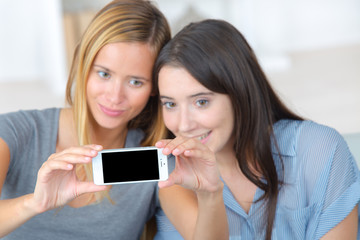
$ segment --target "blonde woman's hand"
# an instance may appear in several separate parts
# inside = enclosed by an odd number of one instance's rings
[[[52,154],[39,170],[33,198],[33,203],[39,212],[43,212],[55,208],[62,206],[66,204],[78,196],[84,193],[101,191],[106,189],[106,186],[98,186],[91,182],[85,182],[79,181],[76,175],[76,164],[81,164],[90,163],[93,157],[95,157],[102,148],[100,145],[87,145],[85,146],[68,148],[64,151]]]
[[[221,190],[223,186],[223,184],[220,178],[220,174],[217,165],[215,154],[205,145],[200,142],[200,140],[193,138],[177,137],[172,140],[162,140],[156,143],[155,147],[162,148],[165,155],[172,154],[176,157],[175,168],[173,172],[169,176],[168,180],[159,182],[159,188],[167,187],[178,184],[186,188],[191,189],[197,192],[215,192]]]

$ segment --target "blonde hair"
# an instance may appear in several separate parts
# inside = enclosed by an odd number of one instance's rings
[[[151,2],[144,0],[114,0],[108,4],[97,13],[87,28],[75,50],[66,89],[66,101],[73,109],[74,120],[77,132],[78,140],[79,145],[91,144],[90,128],[93,117],[88,108],[86,97],[86,89],[88,76],[95,58],[100,49],[104,46],[110,43],[121,42],[134,42],[147,43],[157,57],[160,50],[171,38],[170,29],[167,21],[165,17]],[[166,131],[158,106],[158,97],[155,90],[153,89],[154,96],[151,96],[145,108],[139,115],[129,122],[128,128],[139,128],[144,131],[145,136],[141,143],[143,146],[152,145],[159,139],[165,137]],[[78,179],[92,181],[92,173],[91,164],[77,166]],[[100,200],[109,193],[100,193],[101,197],[96,194],[96,200]]]

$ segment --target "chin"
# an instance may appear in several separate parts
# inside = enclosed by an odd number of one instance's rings
[[[115,121],[117,122],[113,121],[108,121],[108,120],[106,121],[98,121],[98,125],[103,128],[108,129],[114,129],[119,128],[122,124],[121,122]]]

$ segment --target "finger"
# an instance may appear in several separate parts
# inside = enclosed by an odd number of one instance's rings
[[[185,151],[189,150],[193,150],[195,149],[203,151],[208,151],[207,147],[198,140],[193,138],[189,138],[191,139],[187,139],[180,144],[176,146],[176,148],[172,150],[172,154],[176,156],[184,153]]]
[[[164,154],[168,154],[172,153],[178,155],[182,153],[182,151],[177,150],[181,145],[190,140],[189,138],[179,136],[174,139],[170,141],[164,146],[162,147],[164,148],[163,151]],[[175,152],[173,151],[176,150]],[[182,149],[181,147],[180,149]]]
[[[158,141],[155,143],[155,145],[156,147],[161,148],[162,148],[168,144],[171,140],[172,139],[163,139]]]
[[[163,149],[162,153],[166,155],[170,154],[172,150],[171,148],[170,150],[170,146],[175,144],[173,143],[172,142],[176,141],[173,139],[164,139],[162,140],[161,140],[155,143],[155,146],[158,148],[163,148],[168,147],[165,149]],[[172,143],[171,145],[168,144]]]
[[[73,169],[74,167],[73,165],[66,162],[56,161],[50,161],[45,163],[44,163],[42,167],[39,169],[38,174],[38,175],[42,180],[44,182],[48,181],[51,177],[51,173],[54,171],[59,170],[69,171]]]
[[[181,171],[174,170],[169,176],[168,181],[172,184],[180,184],[180,185],[184,183],[184,179],[182,178],[185,176],[181,174]]]
[[[87,163],[91,161],[91,159],[97,155],[99,150],[101,150],[104,148],[100,145],[97,145],[93,144],[91,145],[87,145],[79,147],[73,147],[66,149],[60,153],[56,153],[51,155],[48,160],[65,161],[67,161],[74,164],[77,163]]]
[[[71,147],[66,149],[61,152],[53,154],[53,157],[58,157],[67,154],[74,154],[87,156],[92,157],[96,156],[98,151],[100,151],[104,148],[100,145],[90,144],[92,145],[86,145],[78,147]]]
[[[44,163],[40,169],[41,170],[43,170],[45,172],[49,172],[55,170],[71,170],[73,168],[73,164],[67,163],[69,162],[59,161],[48,161]]]
[[[92,158],[96,156],[98,154],[96,151],[88,154],[92,156],[81,155],[81,154],[68,153],[53,157],[46,162],[66,162],[71,164],[86,163],[90,162]]]
[[[206,151],[197,149],[194,149],[190,150],[185,150],[184,152],[184,156],[189,158],[202,159],[203,159],[209,162],[216,162],[216,159],[214,153],[209,150]]]
[[[164,188],[169,187],[175,184],[168,180],[165,181],[159,181],[158,184],[159,189],[160,188]]]
[[[97,185],[92,182],[78,182],[77,191],[76,196],[78,196],[82,194],[87,193],[103,191],[107,189],[107,186],[103,185]]]
[[[166,181],[159,181],[158,184],[159,188],[169,187],[173,185],[178,183],[179,181],[177,174],[174,172],[172,173],[171,173]]]

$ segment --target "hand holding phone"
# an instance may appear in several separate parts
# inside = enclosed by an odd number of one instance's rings
[[[175,168],[169,176],[168,180],[159,183],[160,188],[168,187],[177,184],[197,192],[216,192],[220,190],[222,191],[223,183],[221,180],[215,153],[206,145],[196,138],[189,138],[179,136],[173,139],[164,139],[159,141],[154,145],[163,150],[164,154],[168,155],[170,154],[174,155],[176,159],[175,164]]]
[[[108,185],[129,183],[161,181],[168,179],[168,171],[167,156],[162,153],[162,149],[154,147],[138,147],[136,148],[131,148],[111,149],[100,151],[97,156],[93,158],[92,162],[93,170],[93,177],[95,185]]]

